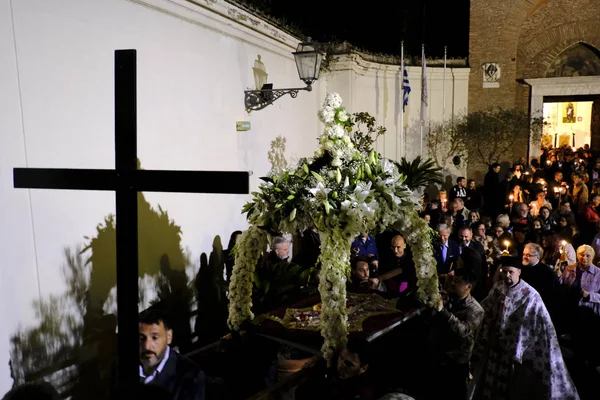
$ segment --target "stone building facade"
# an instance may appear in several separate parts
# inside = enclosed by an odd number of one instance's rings
[[[503,1],[471,0],[470,13],[469,63],[471,68],[469,83],[469,112],[497,107],[510,108],[514,107],[532,111],[531,86],[525,81],[533,78],[574,77],[600,75],[600,0],[507,0]],[[487,73],[496,73],[491,82],[484,82]],[[529,146],[514,146],[524,152]],[[482,166],[472,165],[477,170]]]

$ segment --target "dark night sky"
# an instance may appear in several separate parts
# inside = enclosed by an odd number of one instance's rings
[[[413,56],[420,55],[421,43],[425,43],[427,57],[443,57],[443,47],[448,45],[448,57],[468,57],[469,16],[469,0],[444,1],[440,0],[370,0],[353,2],[348,0],[306,0],[302,1],[286,0],[243,0],[247,3],[255,4],[258,8],[275,17],[295,25],[306,35],[318,41],[347,41],[359,47],[370,51],[391,54],[400,54],[400,40],[405,41],[405,52]]]

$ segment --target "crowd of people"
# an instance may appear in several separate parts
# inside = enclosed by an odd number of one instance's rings
[[[570,362],[600,374],[600,346],[590,338],[600,333],[600,270],[594,264],[600,256],[600,161],[587,146],[576,151],[568,147],[544,149],[540,158],[527,164],[523,158],[508,167],[501,177],[502,164],[492,164],[481,186],[472,179],[457,177],[455,187],[440,190],[435,196],[424,195],[421,215],[438,234],[433,243],[443,301],[432,310],[431,338],[433,367],[443,382],[431,388],[431,399],[440,396],[453,399],[540,398],[570,399],[579,397],[563,358],[563,352],[568,352]],[[351,244],[353,277],[348,290],[370,289],[382,292],[411,292],[417,289],[414,265],[401,235],[394,236],[391,242],[363,233]],[[392,279],[381,280],[391,269],[401,269],[401,274]],[[396,256],[386,258],[386,253]]]
[[[441,296],[440,302],[430,307],[424,320],[429,335],[424,355],[429,359],[430,373],[437,382],[418,394],[402,390],[394,392],[378,390],[370,379],[377,361],[366,342],[354,338],[336,355],[332,364],[322,366],[323,373],[296,389],[296,399],[312,398],[318,393],[329,398],[375,399],[392,398],[499,399],[580,399],[564,357],[565,350],[576,363],[600,374],[600,346],[594,338],[600,333],[600,270],[594,264],[600,254],[600,161],[587,147],[574,152],[571,148],[545,149],[539,160],[515,162],[501,177],[502,166],[498,163],[491,165],[482,185],[459,176],[454,187],[440,190],[433,196],[424,195],[421,215],[437,233],[432,240]],[[400,232],[387,232],[375,235],[363,231],[350,246],[352,276],[346,287],[352,292],[377,292],[389,297],[414,299],[418,289],[417,274],[410,250]],[[161,388],[152,395],[179,400],[205,399],[205,377],[200,367],[170,348],[174,332],[167,320],[153,309],[140,315],[140,385]],[[274,265],[297,264],[305,270],[314,267],[318,259],[320,242],[317,229],[309,229],[293,244],[299,247],[292,258],[292,242],[284,237],[275,237],[263,261]],[[224,280],[230,281],[234,259],[226,256]],[[226,253],[231,252],[241,232],[235,231]]]
[[[564,363],[561,349],[568,351],[575,363],[600,371],[600,345],[586,340],[600,333],[600,271],[594,264],[600,254],[599,216],[600,196],[600,162],[587,147],[574,151],[569,147],[544,149],[539,160],[534,158],[528,166],[522,159],[511,166],[501,178],[499,162],[491,165],[481,187],[474,180],[458,177],[452,190],[441,190],[432,200],[424,199],[422,215],[439,234],[440,241],[434,245],[442,291],[450,294],[440,309],[455,314],[454,309],[462,310],[467,306],[456,300],[456,275],[464,268],[471,270],[475,279],[471,294],[477,306],[470,306],[470,319],[463,318],[469,325],[474,347],[470,362],[470,394],[476,398],[512,398],[518,393],[523,398],[577,398],[577,393]],[[461,338],[460,329],[454,332]]]

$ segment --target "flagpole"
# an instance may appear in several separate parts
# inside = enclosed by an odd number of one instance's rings
[[[406,156],[405,151],[405,146],[404,123],[404,67],[405,69],[404,60],[404,41],[401,41],[401,56],[400,54],[401,62],[401,68],[400,72],[401,88],[400,92],[401,94],[400,122],[400,136],[398,139],[397,144],[400,144],[401,148],[400,154],[405,157]],[[397,161],[399,161],[398,152],[397,153]]]
[[[422,69],[421,78],[421,107],[420,130],[420,154],[421,160],[423,157],[423,128],[425,115],[424,106],[424,102],[423,97],[425,93],[426,87],[424,87],[425,72],[424,68],[425,58],[424,48],[424,44],[422,44],[422,61],[421,65]]]
[[[445,124],[446,104],[446,77],[447,57],[447,46],[445,46],[444,49],[444,59],[443,80],[443,116],[442,121],[443,125],[442,126]]]

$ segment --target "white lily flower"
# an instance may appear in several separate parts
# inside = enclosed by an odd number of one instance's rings
[[[312,200],[320,203],[326,200],[328,193],[332,190],[325,187],[322,182],[318,182],[316,187],[314,188],[309,189],[309,191],[313,196]]]

